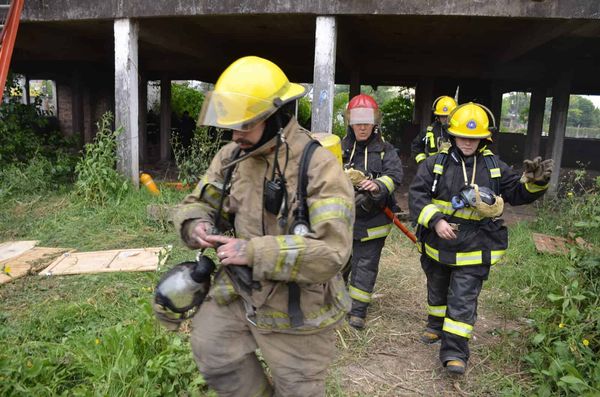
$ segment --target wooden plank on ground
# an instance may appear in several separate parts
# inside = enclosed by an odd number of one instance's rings
[[[165,247],[154,247],[131,249],[122,249],[102,251],[85,252],[67,253],[62,255],[39,274],[48,276],[55,275],[82,274],[112,272],[155,271],[159,266],[163,264],[170,252],[171,246]]]
[[[0,261],[16,257],[27,251],[31,249],[36,245],[37,245],[38,241],[8,241],[0,244]]]
[[[533,233],[533,238],[537,251],[541,253],[545,253],[557,255],[558,254],[568,254],[569,250],[567,246],[568,240],[564,238],[560,237],[554,236],[538,233]]]
[[[60,255],[66,252],[72,252],[75,250],[64,248],[42,247],[35,247],[27,251],[16,257],[0,261],[0,284],[3,284],[32,273],[36,273],[41,269],[46,267]]]

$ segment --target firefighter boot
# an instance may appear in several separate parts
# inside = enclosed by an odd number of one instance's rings
[[[349,325],[358,330],[361,330],[365,328],[365,319],[357,316],[350,315],[348,321]]]
[[[428,329],[427,329],[421,334],[420,339],[420,341],[425,344],[433,344],[441,340],[441,336],[439,334]]]
[[[449,374],[454,375],[462,375],[465,373],[466,367],[466,363],[461,360],[451,360],[446,362],[446,370]]]

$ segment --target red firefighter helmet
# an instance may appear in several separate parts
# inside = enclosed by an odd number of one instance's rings
[[[358,94],[349,101],[345,114],[345,120],[348,125],[361,124],[370,124],[377,125],[380,123],[381,115],[377,102],[370,96],[365,94]]]

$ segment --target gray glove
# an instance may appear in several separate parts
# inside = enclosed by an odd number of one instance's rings
[[[527,183],[536,182],[547,183],[549,180],[552,173],[554,164],[552,159],[544,160],[539,156],[531,160],[528,159],[523,161],[524,171],[520,181],[523,183]]]

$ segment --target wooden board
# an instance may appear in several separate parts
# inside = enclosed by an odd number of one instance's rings
[[[558,254],[568,254],[569,250],[567,246],[568,240],[564,238],[560,237],[554,236],[538,233],[533,233],[533,238],[535,246],[537,251],[541,253],[545,253],[557,255]]]
[[[8,241],[0,244],[0,261],[16,257],[27,251],[31,249],[36,245],[37,245],[38,241]]]
[[[75,251],[65,248],[35,247],[16,257],[2,261],[0,261],[0,284],[8,283],[13,280],[24,276],[31,273],[36,273],[41,269],[46,267],[62,253]]]
[[[158,266],[162,265],[170,252],[171,246],[165,247],[155,247],[132,249],[123,249],[103,251],[64,253],[59,258],[38,274],[48,276],[57,275],[99,273],[108,272],[135,271],[153,271],[157,270]]]

